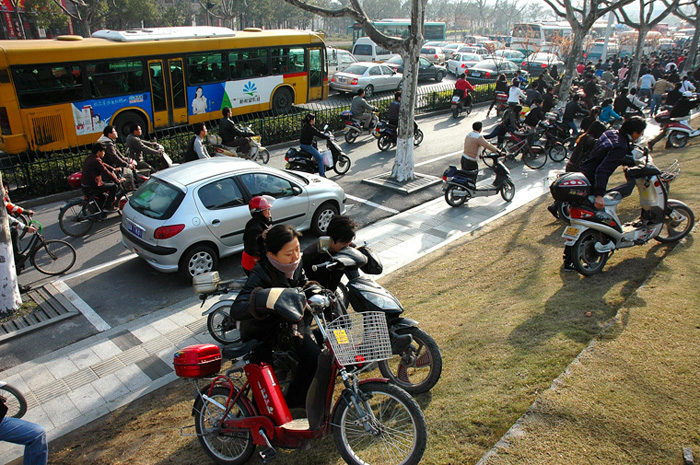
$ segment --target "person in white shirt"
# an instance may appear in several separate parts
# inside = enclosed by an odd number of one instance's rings
[[[520,104],[521,100],[525,100],[526,96],[520,88],[518,79],[514,78],[511,85],[509,89],[509,96],[507,102],[508,106],[515,106]]]
[[[638,95],[640,99],[645,97],[650,99],[652,94],[652,89],[656,82],[656,80],[653,75],[649,72],[645,73],[639,80],[639,90]]]
[[[185,162],[194,161],[200,159],[211,158],[204,144],[204,138],[207,133],[206,125],[202,122],[194,123],[194,131],[195,135],[188,145],[184,158]]]
[[[686,75],[683,79],[680,91],[683,92],[689,91],[690,92],[694,92],[696,91],[696,87],[689,79],[688,75]]]

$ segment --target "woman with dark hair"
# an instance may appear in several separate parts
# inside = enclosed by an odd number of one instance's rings
[[[574,172],[579,171],[579,166],[586,154],[590,153],[599,137],[601,136],[606,129],[606,125],[598,121],[593,121],[588,128],[578,139],[565,169],[566,172]]]
[[[498,78],[495,84],[494,97],[492,102],[487,112],[486,117],[488,118],[490,112],[496,103],[496,96],[499,92],[502,93],[508,94],[509,88],[507,81],[506,75],[502,73]]]
[[[302,289],[308,282],[301,263],[301,255],[299,239],[300,235],[292,225],[276,225],[263,233],[261,256],[251,271],[250,275],[231,308],[231,316],[235,319],[241,321],[240,329],[242,341],[258,340],[264,343],[255,349],[251,359],[253,363],[272,363],[272,349],[277,348],[292,352],[299,360],[296,373],[285,395],[289,408],[305,408],[306,394],[315,374],[320,348],[310,333],[309,318],[303,318],[306,298]]]
[[[300,149],[312,155],[316,159],[318,166],[319,174],[321,177],[325,177],[325,167],[322,155],[320,153],[313,145],[313,138],[318,137],[324,139],[328,139],[330,138],[314,126],[315,120],[315,114],[310,113],[305,116],[300,138]]]

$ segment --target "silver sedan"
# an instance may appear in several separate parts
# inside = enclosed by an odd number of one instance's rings
[[[216,269],[219,259],[243,250],[243,235],[246,224],[251,218],[247,204],[254,195],[268,195],[275,198],[271,213],[274,222],[294,225],[299,230],[311,229],[314,234],[324,234],[333,214],[344,213],[346,199],[343,189],[335,182],[310,174],[278,170],[238,158],[216,157],[187,163],[156,173],[135,192],[124,209],[121,227],[122,241],[126,248],[136,253],[155,269],[162,272],[178,272],[187,278]]]
[[[369,98],[376,92],[392,90],[399,90],[403,75],[392,70],[389,66],[380,63],[364,62],[359,62],[351,65],[342,72],[336,73],[331,80],[329,88],[342,92],[356,93],[358,89],[363,88],[366,93],[365,97]]]

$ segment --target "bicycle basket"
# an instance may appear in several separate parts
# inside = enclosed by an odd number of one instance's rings
[[[374,362],[390,358],[392,353],[385,313],[378,312],[364,312],[343,315],[328,323],[327,328],[328,338],[338,363],[343,366]]]
[[[663,182],[669,183],[673,181],[677,178],[680,173],[680,166],[678,160],[675,160],[671,165],[661,171],[660,177]]]

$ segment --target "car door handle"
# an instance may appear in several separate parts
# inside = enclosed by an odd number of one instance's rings
[[[212,225],[214,226],[218,226],[221,222],[219,219],[215,219],[212,221]]]

